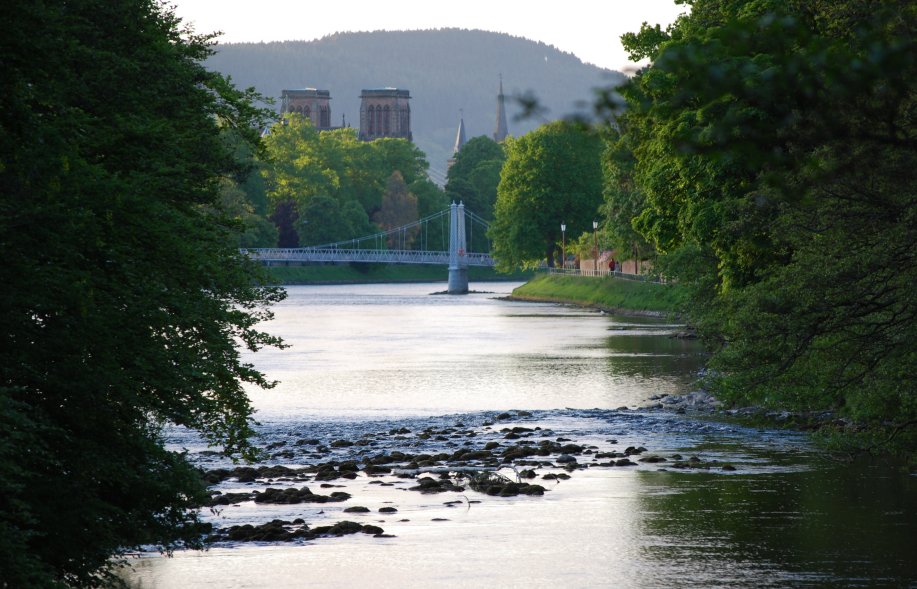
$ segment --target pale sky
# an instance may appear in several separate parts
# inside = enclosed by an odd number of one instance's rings
[[[400,0],[393,2],[358,0],[173,0],[178,16],[200,33],[223,31],[220,42],[249,42],[317,39],[336,32],[386,30],[409,30],[439,28],[479,29],[510,34],[542,42],[575,55],[585,62],[620,71],[634,69],[619,42],[620,34],[638,31],[642,22],[667,25],[688,8],[669,0],[571,0],[556,2],[534,2],[530,0],[460,0],[452,2],[437,0]]]

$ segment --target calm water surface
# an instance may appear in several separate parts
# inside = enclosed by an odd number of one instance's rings
[[[495,293],[460,297],[430,296],[440,284],[291,287],[268,330],[283,337],[292,347],[258,353],[251,361],[282,384],[270,392],[252,391],[264,446],[291,447],[300,438],[365,440],[368,445],[332,450],[332,459],[341,460],[396,450],[433,453],[502,440],[502,426],[533,427],[542,438],[565,437],[606,451],[641,444],[660,456],[683,454],[734,465],[736,470],[673,471],[651,463],[632,468],[583,468],[562,484],[543,482],[550,490],[542,497],[492,498],[468,491],[462,496],[482,503],[445,506],[457,494],[427,495],[406,491],[401,480],[386,488],[363,477],[341,483],[354,498],[344,504],[264,506],[246,502],[204,516],[219,526],[303,517],[311,526],[355,518],[340,511],[348,505],[364,505],[373,511],[359,521],[379,525],[396,538],[378,539],[360,534],[299,544],[222,544],[203,552],[178,552],[172,559],[149,555],[136,560],[128,581],[135,587],[565,587],[917,587],[917,479],[882,464],[840,464],[822,459],[801,434],[758,430],[661,412],[633,410],[654,394],[686,392],[702,360],[697,344],[669,337],[680,328],[661,321],[613,317],[569,307],[500,301],[515,285],[498,283],[472,286]],[[202,467],[227,466],[186,432],[175,431],[170,442],[189,450]],[[476,431],[473,441],[444,435],[422,440],[414,434],[428,427],[446,429],[458,424]],[[304,465],[327,460],[328,456],[299,451],[275,456],[268,464]],[[231,480],[218,486],[222,492],[265,488]],[[491,427],[496,413],[508,410],[527,410]],[[398,506],[397,517],[380,517],[379,506]],[[402,427],[412,435],[385,435]]]

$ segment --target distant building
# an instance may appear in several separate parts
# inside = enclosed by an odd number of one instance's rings
[[[314,128],[320,130],[328,130],[332,129],[331,123],[330,92],[326,90],[320,90],[313,88],[283,90],[281,100],[281,114],[290,113],[297,113],[310,120]]]
[[[359,139],[366,141],[387,137],[402,138],[412,141],[409,101],[411,97],[408,90],[393,88],[381,88],[379,89],[364,89],[361,94],[360,121]]]
[[[499,92],[497,98],[497,110],[495,131],[493,135],[493,140],[499,143],[504,141],[509,134],[505,109],[505,100],[502,83],[502,73],[500,79]]]
[[[453,156],[447,162],[447,170],[453,166],[459,152],[466,142],[466,135],[463,116],[461,116],[459,125],[453,150]]]

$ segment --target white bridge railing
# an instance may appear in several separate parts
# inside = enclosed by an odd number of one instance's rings
[[[258,248],[242,249],[241,252],[262,263],[289,262],[356,262],[379,263],[425,264],[435,264],[450,265],[450,253],[445,251],[389,250],[324,248],[306,248]],[[490,254],[480,253],[464,252],[459,254],[468,266],[477,266],[494,267],[494,261]]]

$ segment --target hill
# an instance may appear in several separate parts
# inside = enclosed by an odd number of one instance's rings
[[[282,89],[310,87],[331,90],[333,124],[340,124],[342,113],[350,125],[358,126],[360,90],[388,86],[410,89],[412,99],[412,128],[416,144],[427,153],[434,181],[444,181],[447,160],[451,155],[461,109],[469,137],[492,134],[495,126],[496,97],[502,73],[510,132],[518,137],[545,121],[580,112],[593,99],[593,88],[608,86],[623,79],[623,74],[584,63],[576,57],[546,44],[504,34],[477,30],[441,29],[437,30],[339,33],[313,41],[225,44],[207,61],[207,67],[231,76],[239,87],[253,86],[262,94],[278,100]],[[533,93],[548,110],[541,119],[515,120],[521,109],[512,97]]]

